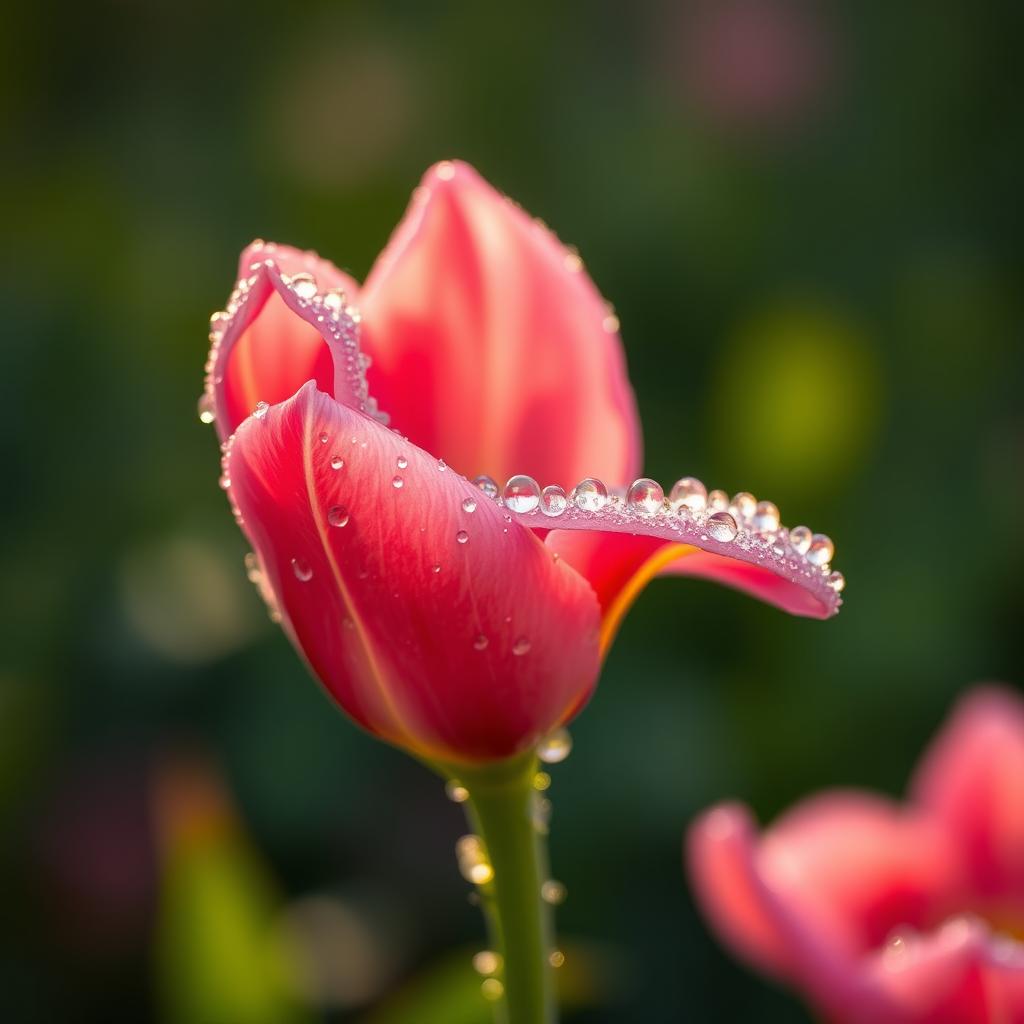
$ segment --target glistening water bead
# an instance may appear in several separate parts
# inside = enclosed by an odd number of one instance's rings
[[[510,478],[505,485],[502,496],[506,507],[517,513],[526,513],[533,512],[540,503],[540,488],[536,480],[526,475],[517,475]]]
[[[806,554],[807,561],[816,566],[821,566],[829,563],[834,554],[834,547],[830,538],[823,534],[814,534]]]
[[[537,755],[542,762],[550,764],[559,763],[565,760],[570,754],[572,747],[572,740],[568,731],[564,727],[555,730],[540,741],[536,749]]]
[[[472,482],[485,496],[492,500],[498,497],[499,490],[498,485],[491,477],[484,475],[479,475]]]
[[[563,488],[557,485],[547,485],[541,493],[540,508],[543,514],[550,517],[561,516],[566,510],[568,506],[568,499]]]
[[[628,489],[626,498],[627,506],[630,510],[646,515],[653,515],[662,509],[664,501],[664,493],[660,484],[650,478],[641,478],[634,481]]]
[[[396,489],[401,489],[404,485],[404,479],[400,476],[396,475],[392,480],[392,486]]]
[[[268,403],[264,401],[261,401],[256,404],[253,413],[254,418],[260,420],[264,419],[270,407]]]
[[[309,563],[300,558],[293,558],[291,563],[294,575],[301,582],[307,582],[313,577],[313,571]]]
[[[461,506],[463,511],[469,514],[475,512],[477,505],[476,501],[472,498],[467,497],[462,501]]]
[[[669,496],[669,500],[672,507],[677,510],[683,506],[693,511],[699,511],[705,507],[707,500],[707,491],[705,485],[698,479],[691,477],[683,477],[674,483]]]
[[[466,544],[469,539],[468,533],[464,530],[459,530],[456,535],[456,539],[459,544]]]
[[[607,488],[601,480],[594,478],[586,478],[577,484],[572,493],[572,499],[579,508],[584,511],[595,512],[600,511],[608,502],[608,493]]]
[[[208,425],[214,423],[216,416],[213,396],[205,392],[198,398],[197,408],[198,416],[201,423]]]
[[[344,465],[344,460],[339,456],[333,456],[330,463],[332,469],[336,471],[342,469]]]
[[[722,511],[715,513],[708,518],[706,526],[708,534],[715,540],[721,542],[732,542],[736,537],[738,532],[736,520],[729,512]]]
[[[806,554],[811,544],[812,538],[812,532],[808,527],[800,525],[794,528],[789,533],[789,538],[790,544],[795,552],[801,555]]]
[[[331,507],[328,511],[328,521],[331,526],[338,527],[343,527],[347,525],[349,521],[349,515],[344,506],[338,505]]]
[[[514,642],[512,648],[513,655],[520,656],[527,654],[531,648],[531,642],[527,636],[518,636]]]

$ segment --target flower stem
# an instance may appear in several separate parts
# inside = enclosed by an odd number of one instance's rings
[[[505,991],[497,1004],[499,1024],[555,1024],[557,1017],[553,987],[553,974],[549,959],[552,949],[551,913],[540,892],[547,873],[547,844],[534,825],[534,779],[537,769],[537,757],[532,753],[482,768],[458,768],[458,779],[468,790],[467,814],[472,828],[483,840],[494,877],[479,888],[491,929],[493,942],[503,961],[499,977]]]

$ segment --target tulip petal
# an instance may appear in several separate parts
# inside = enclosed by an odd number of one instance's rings
[[[463,478],[373,419],[322,394],[311,381],[291,399],[241,424],[225,457],[231,492],[294,642],[336,701],[367,729],[426,758],[475,763],[516,754],[568,719],[588,697],[599,671],[597,602],[587,583]]]
[[[616,481],[631,480],[639,465],[640,431],[615,319],[575,256],[541,225],[486,183],[467,164],[444,162],[427,172],[404,218],[367,279],[359,302],[367,330],[363,348],[374,358],[371,387],[397,427],[419,444],[469,475],[485,473],[499,480],[523,472],[568,486],[588,471]]]
[[[241,254],[238,283],[225,311],[211,318],[211,350],[207,365],[206,392],[213,404],[218,432],[224,441],[261,401],[273,405],[293,395],[301,385],[312,378],[323,389],[357,406],[366,399],[362,365],[358,367],[358,379],[344,380],[336,392],[336,366],[348,367],[337,349],[344,344],[356,345],[354,318],[341,301],[332,301],[332,308],[323,310],[323,296],[334,288],[354,297],[357,287],[354,280],[314,253],[272,243],[254,242]],[[289,288],[290,280],[302,281],[304,275],[312,279],[312,300],[300,284]],[[342,343],[339,334],[353,340]]]
[[[958,838],[966,860],[965,897],[975,906],[999,916],[1018,934],[1024,934],[1024,701],[1010,690],[983,686],[963,699],[919,766],[911,791],[917,803],[940,820]]]

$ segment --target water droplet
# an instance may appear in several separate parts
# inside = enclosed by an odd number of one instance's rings
[[[789,532],[789,540],[793,550],[802,555],[806,553],[811,545],[812,537],[812,532],[808,527],[800,525],[794,528]]]
[[[560,727],[542,739],[537,747],[537,755],[542,762],[550,764],[559,763],[567,758],[572,748],[572,740],[568,730]]]
[[[780,525],[780,515],[777,506],[769,501],[759,501],[756,507],[752,522],[753,528],[759,532],[772,533],[778,530]]]
[[[540,508],[542,513],[550,517],[561,516],[566,510],[568,506],[568,499],[563,488],[557,485],[547,485],[541,493]]]
[[[563,260],[566,270],[575,273],[583,269],[583,261],[578,252],[573,247],[567,247]]]
[[[456,539],[459,544],[466,544],[469,539],[468,533],[464,530],[459,530],[456,535]]]
[[[567,890],[564,884],[551,878],[543,883],[541,889],[541,896],[544,901],[550,905],[559,905],[564,902],[567,896]]]
[[[269,405],[266,401],[261,401],[256,404],[252,415],[257,419],[260,420],[264,419],[269,409]]]
[[[620,327],[620,322],[618,317],[613,314],[609,314],[603,319],[602,324],[604,330],[609,333],[615,333],[619,331]]]
[[[834,554],[834,545],[830,538],[823,534],[814,534],[806,554],[807,559],[812,565],[820,566],[830,562]]]
[[[473,835],[467,835],[460,838],[456,845],[456,853],[459,869],[463,877],[468,881],[477,885],[482,885],[491,881],[494,876],[494,871],[488,860],[480,837]]]
[[[502,982],[496,978],[492,977],[485,979],[481,984],[481,992],[484,998],[491,1002],[496,1002],[502,998],[505,990]]]
[[[392,486],[396,489],[401,489],[404,485],[404,481],[402,477],[397,474],[392,480]]]
[[[475,637],[473,642],[473,646],[475,650],[481,651],[487,648],[489,642],[487,636],[480,634]]]
[[[340,470],[344,465],[344,461],[341,457],[336,455],[337,456],[332,457],[330,464],[333,470]]]
[[[327,444],[329,440],[329,436],[326,431],[322,431],[319,435],[319,440],[321,444]]]
[[[230,490],[231,482],[229,476],[225,473],[220,476],[218,482],[219,487],[224,490]]]
[[[544,771],[539,771],[535,773],[533,780],[533,787],[536,791],[541,792],[545,791],[551,786],[551,778],[550,774]]]
[[[455,803],[463,803],[467,801],[470,795],[468,790],[456,779],[451,779],[446,784],[445,789],[448,799]]]
[[[838,593],[844,589],[846,584],[845,578],[841,572],[835,571],[828,576],[828,583],[830,587]]]
[[[522,656],[529,652],[531,648],[531,641],[524,635],[516,638],[512,647],[512,653],[517,656]]]
[[[711,512],[722,511],[726,510],[729,505],[729,499],[727,494],[723,490],[715,489],[708,493],[706,506]]]
[[[497,483],[490,477],[486,475],[480,475],[473,479],[473,484],[490,499],[494,499],[497,497],[499,490]]]
[[[442,567],[440,563],[434,563],[432,566],[432,572],[435,574],[440,574]]]
[[[290,285],[292,289],[300,298],[307,299],[313,298],[317,292],[317,285],[315,279],[311,274],[305,272],[301,272],[293,275],[290,280]]]
[[[595,478],[586,478],[578,483],[572,493],[572,499],[581,510],[592,512],[600,511],[608,502],[608,491],[603,482]]]
[[[347,525],[349,521],[349,514],[345,507],[340,505],[334,505],[328,511],[328,521],[331,526],[338,527],[343,527]]]
[[[551,967],[557,969],[562,967],[565,962],[565,955],[562,951],[556,950],[549,955],[549,963]]]
[[[467,497],[461,503],[462,510],[467,513],[471,513],[475,512],[477,505],[476,501],[473,498]]]
[[[503,499],[507,508],[516,513],[526,513],[533,512],[538,506],[540,502],[540,488],[537,482],[531,477],[523,475],[515,475],[508,480],[503,490]]]
[[[653,515],[662,509],[664,501],[664,493],[660,484],[650,478],[641,478],[634,481],[630,486],[627,492],[627,505],[630,510],[646,515]]]
[[[398,456],[396,463],[398,469],[403,469],[407,468],[408,464],[408,460],[403,456]]]
[[[739,492],[733,496],[730,505],[730,510],[738,521],[745,521],[751,518],[755,513],[757,506],[757,501],[755,497],[748,492]]]
[[[299,558],[293,558],[291,562],[294,575],[300,582],[307,582],[313,577],[313,571],[310,565],[305,561]]]
[[[703,510],[707,502],[707,491],[705,485],[698,479],[691,477],[683,477],[674,484],[670,493],[669,500],[673,508],[677,510],[683,506],[697,512]]]
[[[446,462],[442,459],[438,459],[437,467],[439,471],[444,472],[448,468]]]
[[[472,964],[475,971],[481,975],[486,976],[492,975],[498,972],[502,966],[502,959],[500,955],[492,951],[485,950],[475,954],[472,959]]]
[[[456,170],[455,165],[450,161],[446,160],[438,163],[435,169],[436,176],[440,179],[446,181],[452,180],[455,176]]]
[[[198,416],[201,423],[209,425],[213,423],[216,419],[215,404],[213,396],[205,392],[198,398],[197,408]]]
[[[731,542],[736,538],[738,530],[736,521],[731,513],[723,511],[714,513],[707,519],[707,530],[709,535],[718,542]]]

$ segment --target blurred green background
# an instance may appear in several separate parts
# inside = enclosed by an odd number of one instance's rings
[[[658,581],[644,595],[619,636],[594,702],[574,725],[574,756],[554,769],[552,859],[571,896],[559,912],[571,1022],[807,1020],[796,1000],[733,963],[699,921],[681,871],[680,836],[695,812],[726,795],[746,798],[764,820],[814,788],[849,783],[896,793],[955,694],[980,678],[1021,685],[1023,410],[1021,400],[1019,37],[1011,3],[810,3],[740,0],[679,4],[327,4],[223,6],[189,1],[12,6],[0,42],[4,218],[0,457],[4,469],[0,740],[0,989],[4,1019],[26,1021],[479,1023],[488,1019],[467,962],[483,931],[452,857],[462,815],[423,768],[358,732],[328,705],[267,615],[241,569],[245,546],[219,490],[216,439],[196,418],[209,315],[225,301],[239,249],[256,235],[316,248],[363,277],[429,162],[458,155],[577,245],[619,315],[646,433],[646,472],[668,483],[685,473],[777,501],[786,519],[830,532],[849,582],[843,614],[829,624],[798,620],[701,582]]]

